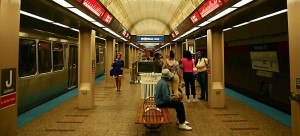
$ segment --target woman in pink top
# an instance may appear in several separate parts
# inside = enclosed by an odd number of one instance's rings
[[[187,97],[186,102],[189,103],[190,103],[189,95],[190,95],[189,85],[191,85],[191,93],[193,96],[193,102],[197,102],[199,100],[194,96],[196,96],[195,87],[195,83],[193,71],[194,64],[194,60],[192,58],[192,53],[191,55],[190,51],[185,51],[182,58],[179,63],[183,69],[183,77],[185,84],[185,88]]]

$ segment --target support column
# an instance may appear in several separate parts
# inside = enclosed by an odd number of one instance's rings
[[[0,136],[17,136],[17,98],[16,98],[18,91],[18,85],[17,77],[18,69],[19,35],[20,11],[20,0],[13,0],[15,1],[7,0],[0,0],[0,59],[0,87],[1,85],[0,96]],[[5,100],[12,100],[9,102],[5,102]]]
[[[79,46],[78,50],[79,58],[78,62],[79,66],[78,71],[79,78],[78,79],[78,105],[79,109],[91,109],[95,108],[94,92],[95,72],[95,68],[96,64],[95,59],[96,61],[95,46],[95,31],[89,28],[81,28],[79,34]]]
[[[134,62],[137,61],[137,48],[135,48],[134,51]]]
[[[176,57],[176,59],[179,61],[182,57],[182,51],[183,53],[182,48],[182,43],[177,43],[175,47],[176,51],[176,55],[175,53]]]
[[[193,39],[186,39],[186,43],[185,44],[186,50],[188,50],[193,54],[195,54],[195,40]]]
[[[164,59],[165,61],[168,57],[169,58],[170,51],[170,47],[167,46],[166,48],[165,46],[166,52]]]
[[[300,95],[300,73],[299,69],[300,69],[299,59],[300,49],[299,45],[300,41],[299,37],[300,33],[300,29],[299,26],[300,22],[299,18],[300,8],[300,1],[298,0],[287,0],[288,16],[288,25],[289,41],[290,71],[290,83],[291,93],[295,93],[299,95]],[[292,135],[295,136],[299,136],[300,134],[300,105],[299,101],[291,100],[291,104],[292,130]]]
[[[106,45],[105,43],[106,48],[105,53],[106,53],[105,58],[105,71],[106,85],[104,86],[109,87],[115,87],[115,82],[114,78],[110,76],[111,65],[115,57],[115,39],[111,38],[107,38],[106,41]]]
[[[224,34],[222,29],[210,29],[208,30],[207,31],[207,53],[211,68],[211,72],[209,72],[208,79],[208,103],[209,107],[214,108],[224,108],[225,106],[224,84]]]
[[[122,61],[123,59],[125,63],[125,56],[126,58],[125,49],[125,43],[120,43],[118,44],[119,50],[118,48],[119,51],[122,55]]]

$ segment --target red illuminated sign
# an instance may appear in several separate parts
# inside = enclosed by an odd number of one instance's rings
[[[126,29],[123,29],[123,33],[122,31],[123,36],[126,36],[127,32]]]
[[[127,32],[125,36],[127,39],[129,37],[129,33]]]
[[[103,17],[102,19],[106,24],[110,24],[113,18],[108,12],[106,12]]]
[[[83,0],[77,0],[77,2],[81,3]]]
[[[173,32],[172,31],[172,36],[173,38],[176,37],[175,33]]]
[[[96,0],[86,0],[83,2],[83,6],[90,10],[90,11],[100,18],[102,18],[103,14],[104,14],[105,10]]]
[[[198,11],[202,17],[202,18],[204,17],[215,10],[216,9],[222,5],[222,1],[220,0],[208,0],[203,6],[198,9]]]
[[[198,12],[196,11],[195,13],[190,16],[190,18],[193,23],[194,24],[198,22],[201,18]]]
[[[174,32],[176,36],[179,35],[179,32],[177,27],[174,31]]]
[[[11,93],[13,94],[5,95],[6,96],[1,96],[0,101],[0,109],[6,108],[10,106],[15,105],[16,101],[16,93]]]
[[[222,0],[226,3],[230,0]]]

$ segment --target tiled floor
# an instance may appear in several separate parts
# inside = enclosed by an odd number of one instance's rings
[[[122,82],[122,94],[118,94],[115,92],[116,88],[105,88],[105,82],[103,81],[96,85],[95,102],[97,107],[93,110],[79,110],[77,107],[77,98],[75,97],[53,109],[29,123],[18,129],[18,135],[23,136],[39,136],[43,135],[50,136],[107,136],[141,136],[139,135],[148,136],[172,136],[176,135],[187,136],[237,136],[241,135],[254,136],[287,136],[291,135],[291,129],[284,125],[253,109],[235,100],[228,96],[226,96],[226,109],[211,109],[207,108],[207,101],[202,101],[188,104],[184,102],[187,118],[193,130],[191,131],[185,131],[177,128],[176,121],[175,110],[170,110],[173,122],[172,124],[164,125],[158,129],[154,130],[147,129],[142,125],[135,125],[135,119],[137,104],[140,97],[140,84],[129,84],[129,75],[126,75]]]

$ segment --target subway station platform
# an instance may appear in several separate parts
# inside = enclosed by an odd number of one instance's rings
[[[291,128],[287,125],[272,118],[237,100],[233,97],[226,95],[225,101],[226,103],[226,108],[222,109],[210,109],[207,105],[207,101],[199,101],[195,103],[186,103],[185,99],[181,101],[184,103],[187,119],[193,129],[192,131],[187,131],[179,129],[177,124],[176,113],[174,109],[169,109],[173,123],[161,126],[160,128],[153,130],[144,127],[143,125],[135,124],[135,120],[136,112],[141,93],[140,90],[140,84],[129,84],[130,78],[129,73],[126,73],[122,81],[121,94],[117,93],[115,88],[106,88],[104,79],[96,84],[95,97],[96,108],[92,110],[79,110],[77,107],[77,97],[74,97],[60,104],[55,102],[58,106],[41,115],[30,122],[18,127],[18,135],[23,136],[38,136],[42,135],[49,136],[121,136],[150,136],[174,136],[178,135],[189,136],[237,136],[241,135],[254,136],[286,136],[291,135]],[[199,87],[197,87],[197,95],[198,97],[200,92]],[[21,118],[18,122],[19,124],[22,120]]]

